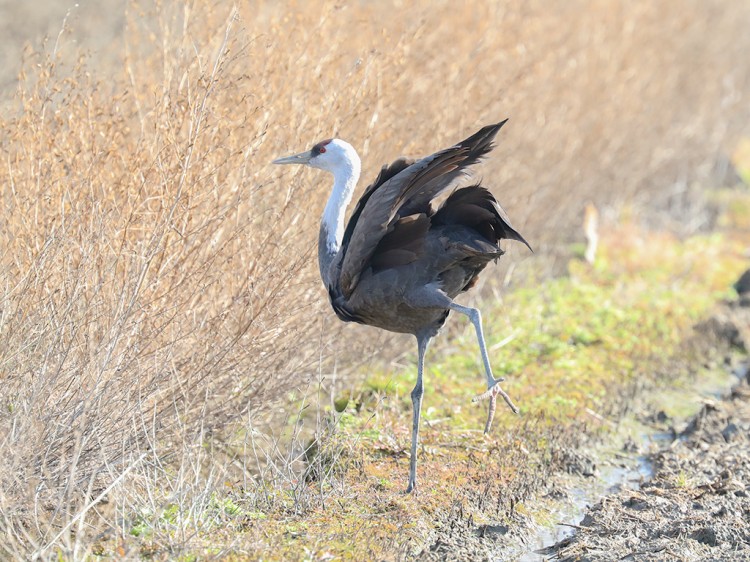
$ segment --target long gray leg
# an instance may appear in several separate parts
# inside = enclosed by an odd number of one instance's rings
[[[489,432],[495,413],[497,395],[502,396],[505,401],[514,413],[519,413],[518,409],[499,384],[503,379],[495,379],[492,373],[481,324],[481,315],[478,309],[462,306],[455,303],[440,288],[439,284],[435,283],[411,291],[406,297],[408,304],[416,308],[449,309],[454,310],[468,316],[475,328],[485,370],[488,388],[486,392],[474,398],[474,401],[489,399],[489,409],[487,422],[485,426],[485,433]]]
[[[496,407],[496,399],[498,394],[501,395],[513,412],[517,414],[519,411],[510,398],[499,385],[504,379],[495,379],[493,375],[485,342],[481,320],[481,313],[477,308],[466,307],[451,301],[449,308],[466,315],[474,325],[484,365],[487,381],[488,391],[474,398],[474,401],[482,400],[489,398],[490,401],[488,418],[485,429],[485,433],[488,433],[493,420]]]
[[[424,357],[431,338],[429,336],[417,335],[418,348],[417,380],[415,386],[411,393],[411,397],[413,405],[413,423],[411,449],[409,477],[409,481],[406,493],[412,493],[416,488],[416,475],[417,453],[418,439],[421,411],[421,405],[424,392],[423,377]]]
[[[481,314],[478,309],[463,306],[453,302],[448,307],[467,316],[474,325],[486,374],[488,389],[492,388],[497,382],[493,375],[486,347],[481,320]]]

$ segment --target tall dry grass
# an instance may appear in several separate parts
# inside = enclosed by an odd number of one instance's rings
[[[0,282],[0,372],[2,401],[0,455],[0,529],[6,555],[47,557],[59,549],[76,559],[90,552],[100,532],[125,533],[129,516],[145,504],[157,512],[164,496],[198,511],[210,503],[212,489],[234,465],[246,473],[255,457],[249,450],[219,455],[206,448],[216,434],[253,435],[256,415],[315,377],[370,356],[380,342],[365,328],[345,330],[331,317],[315,271],[316,227],[328,180],[307,171],[270,169],[268,161],[330,135],[343,136],[362,149],[365,178],[373,176],[381,164],[401,154],[418,154],[442,148],[489,121],[512,117],[483,173],[522,232],[538,248],[551,249],[570,238],[586,200],[611,209],[634,201],[698,229],[706,216],[683,212],[696,201],[693,188],[748,117],[750,4],[729,1],[504,3],[340,4],[319,1],[285,4],[256,2],[235,12],[229,2],[144,2],[130,3],[124,36],[110,45],[122,65],[104,69],[75,50],[72,28],[25,61],[18,88],[0,121]],[[164,539],[184,544],[192,528]]]

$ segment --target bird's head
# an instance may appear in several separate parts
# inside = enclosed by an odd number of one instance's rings
[[[359,158],[354,148],[348,143],[339,139],[326,139],[314,145],[310,150],[300,153],[285,157],[279,158],[273,161],[274,164],[300,164],[325,170],[334,173],[343,168],[348,169],[352,168],[354,164],[359,165]]]

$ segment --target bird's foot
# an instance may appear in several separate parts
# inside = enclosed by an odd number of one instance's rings
[[[489,399],[489,407],[488,416],[484,431],[485,434],[489,433],[495,413],[497,396],[502,396],[506,403],[515,414],[519,414],[519,410],[512,401],[506,392],[500,387],[500,383],[504,381],[502,377],[498,379],[495,379],[493,384],[491,384],[486,392],[476,396],[472,400],[472,402],[478,402],[484,400]]]
[[[408,495],[409,494],[414,495],[412,496],[417,496],[418,494],[416,483],[417,482],[412,482],[410,481],[407,488],[404,493]]]

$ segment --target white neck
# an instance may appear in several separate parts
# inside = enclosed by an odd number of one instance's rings
[[[326,229],[326,249],[331,253],[336,253],[340,248],[345,227],[345,215],[346,209],[350,202],[360,174],[360,163],[358,158],[356,161],[346,162],[345,166],[338,168],[334,171],[334,185],[323,214],[322,224]]]
[[[340,249],[345,229],[345,219],[346,209],[351,200],[360,175],[361,165],[360,160],[354,149],[347,145],[345,153],[334,165],[324,168],[334,174],[334,184],[321,221],[319,243],[319,260],[320,272],[325,284],[329,284],[330,266]]]

